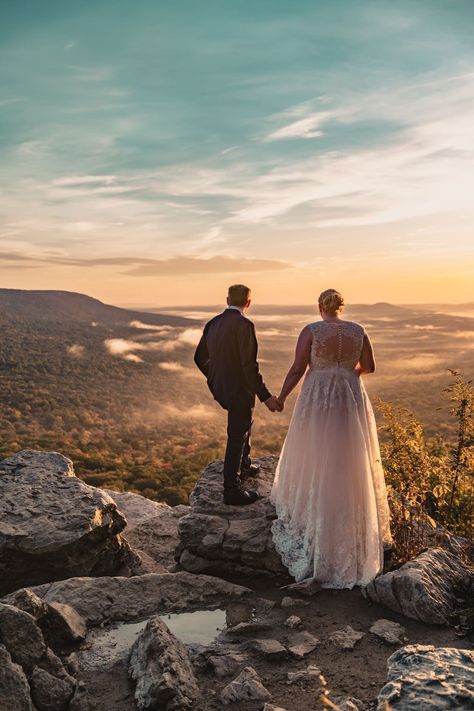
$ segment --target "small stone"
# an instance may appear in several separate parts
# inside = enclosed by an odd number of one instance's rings
[[[287,675],[288,684],[292,684],[298,682],[308,682],[318,680],[321,674],[321,670],[317,667],[313,665],[309,665],[306,669],[294,672],[288,672]]]
[[[266,703],[265,704],[262,710],[263,711],[285,711],[287,710],[281,707],[278,707],[272,704]]]
[[[257,634],[271,629],[272,627],[269,623],[259,622],[253,621],[255,622],[242,622],[234,626],[227,629],[226,633],[230,635],[252,635]]]
[[[79,681],[76,687],[75,692],[70,702],[68,707],[68,711],[90,711],[91,707],[89,701],[85,684],[81,681]]]
[[[364,703],[360,699],[353,697],[342,697],[334,699],[334,704],[335,702],[339,711],[363,711],[366,707]]]
[[[236,702],[251,700],[258,700],[265,701],[271,697],[270,692],[264,687],[260,678],[256,671],[252,667],[248,666],[231,682],[221,691],[221,701],[226,705]]]
[[[238,652],[232,652],[231,651],[217,655],[214,654],[208,657],[208,662],[211,666],[217,678],[221,679],[231,675],[237,672],[239,666],[244,664],[245,660],[245,656]]]
[[[310,653],[320,644],[320,640],[312,635],[308,631],[304,631],[292,635],[289,640],[288,651],[295,657],[301,659]]]
[[[400,644],[406,640],[405,634],[406,630],[403,626],[395,622],[383,618],[374,622],[369,631],[389,644]]]
[[[301,618],[295,615],[292,615],[285,620],[285,626],[291,629],[300,629],[304,626],[303,625]]]
[[[297,599],[289,596],[284,596],[280,604],[282,608],[286,608],[298,606],[307,606],[309,603],[309,601]]]
[[[349,625],[345,626],[347,627],[341,629],[334,632],[329,635],[329,639],[341,649],[353,649],[356,643],[363,637],[365,633],[356,631]]]
[[[277,639],[258,639],[253,642],[252,647],[254,650],[269,660],[279,660],[287,656],[287,650]]]

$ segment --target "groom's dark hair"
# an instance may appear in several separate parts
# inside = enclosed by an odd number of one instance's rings
[[[228,287],[228,305],[239,307],[244,307],[248,300],[249,300],[251,291],[249,287],[241,284],[236,284]]]

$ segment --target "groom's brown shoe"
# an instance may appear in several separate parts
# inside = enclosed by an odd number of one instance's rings
[[[256,501],[261,498],[259,494],[255,491],[251,491],[238,487],[231,489],[224,492],[224,504],[229,505],[239,506],[252,504]]]

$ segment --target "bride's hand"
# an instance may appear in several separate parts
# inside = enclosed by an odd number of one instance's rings
[[[280,408],[280,411],[283,411],[284,409],[285,401],[279,397],[277,397],[276,400]]]

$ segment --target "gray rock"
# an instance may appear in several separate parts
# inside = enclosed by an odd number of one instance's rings
[[[35,620],[30,614],[10,605],[0,603],[0,643],[6,647],[15,663],[20,665],[28,674],[45,654],[46,646],[41,631],[37,625]]]
[[[14,474],[21,473],[23,469],[28,469],[47,470],[53,473],[64,476],[75,476],[73,463],[70,459],[59,453],[34,450],[23,450],[13,455],[0,461],[0,476],[3,474]]]
[[[33,711],[33,707],[31,702],[29,685],[27,679],[21,666],[13,662],[10,654],[4,646],[0,643],[0,707],[1,711]]]
[[[117,492],[107,489],[103,489],[115,502],[119,510],[126,516],[127,526],[122,535],[142,560],[140,574],[144,572],[164,572],[173,570],[175,566],[175,551],[179,541],[178,527],[179,519],[188,514],[191,510],[189,506],[180,505],[172,507],[164,503],[159,503],[137,494],[129,492]],[[192,570],[186,566],[182,566],[193,572],[201,572],[206,568]]]
[[[73,475],[71,462],[57,453],[36,452],[27,450],[0,462],[0,593],[5,593],[18,588],[78,575],[95,575],[112,574],[135,560],[128,544],[118,535],[126,525],[125,517],[118,511],[114,501],[101,490],[86,484]]]
[[[262,632],[266,631],[272,628],[271,624],[267,622],[253,621],[247,622],[241,622],[236,625],[231,627],[226,630],[226,635],[239,636],[246,636],[258,634]]]
[[[400,568],[377,577],[365,587],[361,589],[363,596],[372,601],[383,605],[410,618],[433,624],[443,625],[451,623],[459,603],[457,599],[460,589],[468,590],[474,583],[474,567],[466,565],[461,559],[441,548],[426,550]]]
[[[319,677],[322,673],[320,669],[313,665],[309,665],[306,669],[293,672],[288,672],[287,675],[288,684],[292,684],[300,682],[306,683],[311,682],[319,681]]]
[[[185,646],[171,634],[167,626],[159,616],[155,616],[150,619],[132,647],[129,668],[129,675],[136,682],[135,701],[138,709],[174,711],[196,708],[200,693],[189,656]]]
[[[297,599],[289,596],[285,596],[281,601],[281,607],[286,608],[294,607],[299,606],[307,606],[309,603],[309,601]]]
[[[244,600],[252,595],[250,590],[207,575],[195,575],[185,572],[171,574],[150,574],[128,578],[120,577],[85,578],[72,578],[45,585],[34,587],[32,591],[47,603],[58,602],[71,605],[89,626],[98,625],[105,621],[121,621],[142,619],[157,613],[180,611],[189,608],[199,609],[221,603],[224,598],[228,602]],[[10,595],[3,598],[7,602],[13,602],[15,595]]]
[[[270,698],[271,694],[264,686],[258,674],[252,667],[248,666],[231,682],[221,691],[221,701],[226,705],[237,702],[252,700],[257,700],[264,701]]]
[[[246,657],[240,652],[236,652],[227,650],[219,654],[215,653],[210,655],[207,660],[217,678],[222,679],[236,673],[240,667],[244,665]]]
[[[67,604],[54,601],[50,603],[46,603],[47,607],[45,616],[40,619],[40,625],[47,641],[52,648],[61,647],[73,643],[82,641],[86,638],[87,629],[85,621],[77,612],[74,608]]]
[[[320,640],[308,632],[303,630],[302,632],[294,633],[289,636],[288,645],[288,650],[295,658],[301,659],[310,653],[320,644]]]
[[[271,661],[277,661],[287,657],[287,650],[277,639],[255,639],[252,644],[252,648],[259,654]]]
[[[346,627],[329,634],[329,640],[341,649],[353,649],[358,641],[364,637],[365,633],[357,631],[348,624]]]
[[[68,677],[60,678],[54,676],[47,671],[39,667],[35,667],[30,677],[31,697],[38,711],[66,711],[75,689],[75,685]]]
[[[91,711],[91,708],[85,684],[80,681],[77,685],[73,696],[70,702],[69,701],[68,711]]]
[[[262,711],[285,711],[287,710],[283,708],[269,703],[265,703],[265,704],[263,707]]]
[[[179,520],[180,543],[177,549],[177,559],[182,567],[192,572],[217,571],[241,572],[247,574],[285,572],[285,569],[274,547],[271,534],[271,526],[276,513],[268,498],[271,489],[277,457],[264,457],[257,460],[261,467],[259,474],[252,486],[258,489],[263,498],[250,506],[226,506],[223,502],[223,484],[222,461],[217,461],[210,464],[201,475],[191,495],[191,512]]]
[[[400,644],[407,640],[405,636],[406,631],[403,626],[395,622],[385,619],[379,619],[372,624],[369,631],[389,644]]]
[[[465,649],[447,648],[436,648],[430,645],[408,645],[394,652],[388,659],[388,681],[378,694],[378,710],[385,711],[387,701],[393,711],[418,711],[426,709],[432,711],[444,711],[448,709],[474,709],[474,651]]]
[[[285,626],[291,629],[300,629],[304,626],[303,625],[301,618],[295,615],[293,615],[288,617],[285,621]]]
[[[25,588],[27,589],[21,589],[9,596],[10,603],[17,608],[26,612],[33,616],[38,621],[46,615],[48,607],[46,603],[37,595],[32,590]]]

